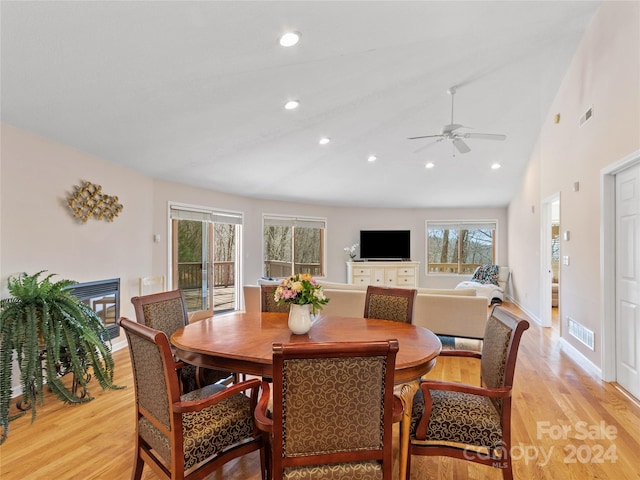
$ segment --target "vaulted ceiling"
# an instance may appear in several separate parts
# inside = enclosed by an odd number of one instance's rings
[[[328,205],[418,207],[506,206],[519,184],[542,123],[554,114],[548,110],[580,40],[600,2],[570,1],[234,1],[19,2],[1,1],[1,111],[2,121],[153,177],[252,197]],[[457,87],[454,122],[471,128],[460,131],[506,134],[506,141],[466,139],[470,153],[458,153],[450,141],[410,140],[406,137],[436,134],[451,120],[450,87]],[[299,44],[284,48],[277,40],[287,30],[301,33]],[[300,100],[296,110],[282,108],[289,99]],[[332,139],[326,146],[318,143],[323,136]]]

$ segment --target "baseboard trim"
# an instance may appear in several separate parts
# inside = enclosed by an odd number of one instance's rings
[[[507,299],[521,310],[533,321],[537,324],[541,326],[543,324],[542,323],[539,317],[535,315],[526,308],[523,306],[512,297],[507,295]]]
[[[621,386],[616,382],[611,382],[612,386],[621,394],[626,398],[633,403],[639,408],[640,408],[640,399],[639,399],[635,397],[624,388]]]
[[[596,365],[564,338],[560,337],[558,343],[560,347],[570,358],[574,362],[588,374],[600,379],[598,380],[603,380],[602,373],[602,369]],[[542,326],[540,319],[517,302],[512,296],[506,297],[525,313],[528,317],[539,325]]]
[[[588,374],[596,377],[600,380],[602,380],[602,370],[585,356],[569,342],[561,336],[558,341],[560,347],[571,359],[575,363],[583,369]]]

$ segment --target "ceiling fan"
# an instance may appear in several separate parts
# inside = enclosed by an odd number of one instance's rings
[[[451,87],[446,91],[451,97],[451,119],[450,124],[444,125],[440,134],[411,137],[407,138],[411,140],[429,138],[437,138],[436,142],[424,146],[415,151],[414,153],[419,151],[445,139],[451,140],[454,147],[462,154],[467,153],[471,151],[470,147],[465,143],[464,139],[505,140],[507,135],[499,134],[479,133],[461,132],[460,129],[467,129],[472,128],[454,123],[453,117],[454,109],[454,96],[456,92],[456,87]]]

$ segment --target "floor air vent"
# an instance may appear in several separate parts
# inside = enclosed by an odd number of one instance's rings
[[[575,338],[586,346],[592,350],[594,350],[594,332],[586,328],[586,327],[567,316],[568,322],[569,334]]]

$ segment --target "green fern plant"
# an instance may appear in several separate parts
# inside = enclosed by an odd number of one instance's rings
[[[0,300],[0,429],[0,445],[8,436],[9,422],[18,416],[9,417],[12,388],[12,367],[14,359],[19,368],[23,398],[21,402],[31,408],[33,422],[36,416],[36,404],[43,404],[43,388],[46,379],[46,386],[64,403],[82,403],[93,399],[86,389],[91,373],[103,389],[121,388],[113,384],[114,366],[108,333],[95,312],[65,289],[78,282],[70,280],[51,281],[52,274],[40,279],[45,270],[32,275],[24,273],[8,279],[8,290],[11,297]],[[72,373],[84,395],[77,395],[61,380],[61,373]]]

